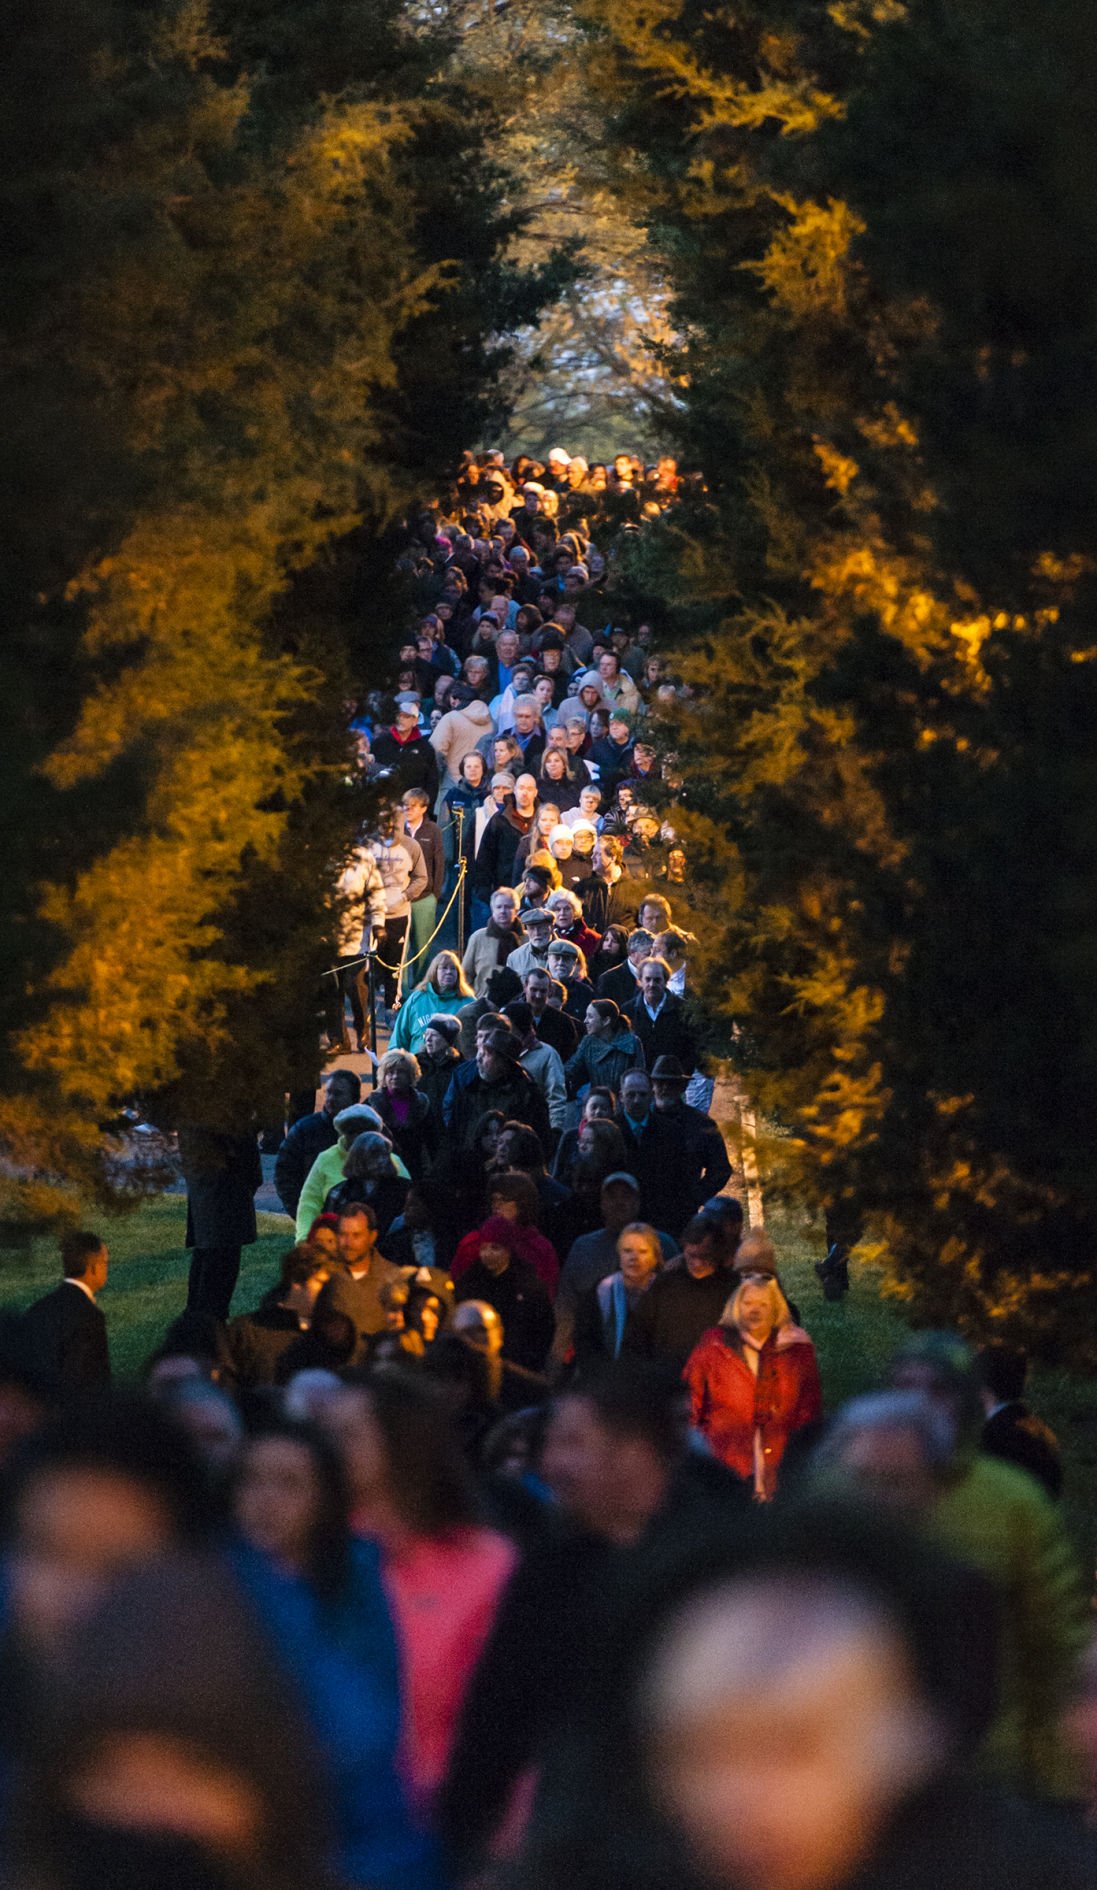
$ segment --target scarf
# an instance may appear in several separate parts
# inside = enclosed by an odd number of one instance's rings
[[[488,937],[498,941],[496,960],[496,966],[504,966],[510,953],[517,950],[523,942],[524,934],[516,928],[501,928],[490,918],[485,930]]]

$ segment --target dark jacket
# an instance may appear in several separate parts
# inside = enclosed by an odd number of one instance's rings
[[[532,1372],[540,1372],[545,1364],[554,1331],[553,1313],[547,1290],[527,1262],[514,1258],[502,1274],[494,1274],[478,1260],[456,1282],[456,1301],[481,1300],[494,1307],[504,1325],[502,1356]]]
[[[110,1385],[111,1371],[106,1324],[102,1311],[88,1296],[84,1289],[70,1280],[63,1280],[59,1286],[30,1306],[22,1316],[21,1327],[25,1348],[32,1363],[67,1390],[90,1391]]]
[[[376,735],[373,744],[373,754],[378,767],[390,775],[393,782],[402,792],[411,787],[422,787],[430,796],[431,805],[435,801],[438,789],[437,757],[428,737],[417,731],[408,741],[400,741],[392,727]]]
[[[275,1189],[287,1213],[295,1219],[299,1199],[304,1182],[317,1156],[338,1140],[332,1116],[325,1111],[318,1111],[307,1115],[297,1121],[288,1132],[277,1154],[274,1171]]]
[[[419,1056],[420,1076],[417,1086],[418,1091],[427,1098],[434,1121],[440,1126],[442,1122],[442,1108],[445,1095],[451,1081],[462,1060],[461,1054],[455,1046],[448,1046],[443,1056],[436,1060],[431,1059],[425,1051]]]
[[[639,994],[639,986],[629,963],[626,960],[598,978],[596,988],[597,996],[614,1000],[622,1011],[627,1011]]]
[[[409,1186],[409,1182],[392,1173],[375,1182],[345,1178],[330,1189],[324,1203],[324,1213],[338,1213],[354,1202],[366,1202],[372,1207],[376,1217],[378,1238],[384,1235],[398,1215],[402,1213]]]
[[[735,1284],[722,1269],[698,1281],[682,1264],[657,1277],[629,1317],[621,1354],[662,1360],[681,1370],[704,1333],[717,1325]]]
[[[631,887],[623,877],[611,886],[607,879],[600,873],[594,871],[576,881],[572,889],[580,899],[586,924],[599,935],[603,934],[611,923],[622,923],[635,911],[635,900]],[[603,992],[599,989],[599,995],[617,996],[615,992]],[[629,994],[625,992],[626,1002]]]
[[[518,814],[511,805],[489,820],[473,866],[472,877],[473,888],[481,897],[490,898],[490,893],[502,886],[512,886],[515,877],[517,848],[520,840],[531,828],[533,823]]]
[[[224,1374],[231,1386],[243,1389],[272,1386],[284,1382],[279,1366],[301,1335],[301,1325],[297,1314],[279,1304],[278,1292],[277,1287],[267,1294],[255,1310],[231,1320],[226,1330],[230,1362]]]
[[[199,1127],[184,1127],[177,1132],[180,1161],[187,1188],[188,1211],[185,1244],[190,1249],[234,1247],[252,1243],[258,1238],[253,1195],[263,1180],[256,1135],[234,1135]]]
[[[565,1063],[573,1054],[578,1044],[580,1033],[575,1020],[562,1011],[548,1005],[540,1018],[535,1020],[534,1028],[540,1041],[555,1049]]]
[[[631,774],[633,758],[633,746],[631,740],[622,747],[610,739],[608,734],[592,744],[589,760],[599,768],[598,783],[604,794],[611,792],[616,783]]]
[[[405,832],[417,841],[421,849],[428,874],[427,894],[438,898],[442,894],[446,867],[445,852],[441,828],[431,818],[425,818],[413,837],[405,823]]]
[[[631,1028],[639,1039],[644,1052],[646,1067],[650,1072],[659,1056],[672,1056],[678,1059],[687,1076],[695,1069],[698,1060],[696,1041],[683,1000],[668,992],[655,1020],[650,1016],[638,989],[625,1013]]]
[[[1023,1401],[1017,1400],[1002,1405],[984,1424],[980,1441],[981,1449],[985,1454],[1003,1459],[1026,1471],[1039,1480],[1053,1500],[1058,1500],[1062,1491],[1063,1473],[1061,1451],[1054,1433]]]
[[[420,1179],[433,1165],[439,1142],[438,1124],[431,1110],[428,1098],[417,1088],[409,1093],[409,1118],[402,1124],[398,1122],[388,1092],[382,1087],[373,1094],[372,1103],[396,1151],[404,1162],[412,1179]]]
[[[678,1176],[683,1202],[689,1201],[688,1218],[725,1187],[732,1173],[725,1142],[717,1124],[702,1111],[680,1102],[668,1110],[656,1110],[654,1114],[661,1129],[675,1138],[676,1145],[681,1149]]]
[[[476,1125],[488,1110],[501,1109],[506,1118],[524,1123],[535,1131],[545,1149],[551,1147],[551,1131],[547,1107],[540,1090],[519,1063],[512,1065],[499,1083],[487,1084],[480,1075],[476,1062],[458,1068],[443,1105],[448,1132],[447,1145],[449,1153],[457,1159],[473,1151]]]

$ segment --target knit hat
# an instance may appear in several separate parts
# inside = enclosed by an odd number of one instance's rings
[[[425,1029],[432,1029],[445,1037],[452,1044],[456,1042],[461,1032],[461,1025],[456,1015],[450,1013],[436,1012],[427,1019]]]
[[[514,791],[516,783],[515,776],[510,771],[500,771],[492,776],[490,784],[492,788],[498,785],[505,785],[510,792]]]

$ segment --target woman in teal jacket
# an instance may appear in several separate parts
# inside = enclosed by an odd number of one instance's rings
[[[421,1050],[428,1020],[435,1013],[455,1013],[473,1000],[475,994],[465,977],[459,960],[453,952],[446,950],[438,953],[432,960],[422,981],[406,997],[398,1010],[390,1041],[390,1048],[407,1050],[415,1055]]]
[[[644,1067],[643,1051],[639,1040],[624,1021],[619,1007],[613,999],[595,999],[589,1003],[585,1015],[585,1036],[565,1067],[568,1097],[582,1097],[591,1086],[607,1087],[618,1096],[623,1076],[630,1070]]]

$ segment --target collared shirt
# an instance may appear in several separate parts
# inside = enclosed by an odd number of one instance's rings
[[[656,1021],[666,1003],[665,995],[657,1008],[653,1009],[646,999],[642,999],[644,1008],[652,1021]]]
[[[93,1305],[97,1303],[95,1294],[87,1284],[84,1279],[67,1276],[65,1283],[75,1287],[87,1296]]]

